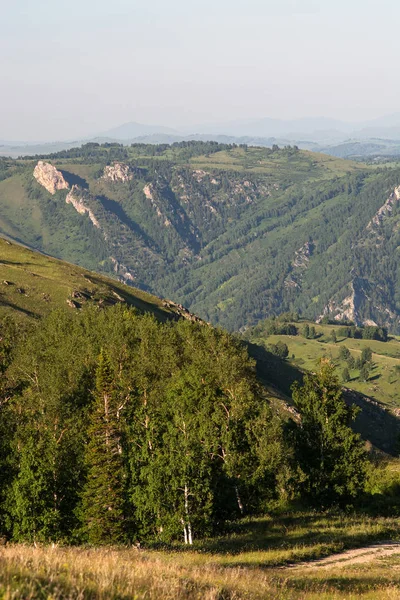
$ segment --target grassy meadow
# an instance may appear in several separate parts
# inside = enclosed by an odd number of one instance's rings
[[[15,318],[23,319],[27,317],[40,318],[57,308],[74,309],[67,303],[74,300],[78,307],[90,300],[104,306],[111,305],[117,302],[125,302],[143,312],[151,312],[164,321],[170,312],[164,308],[160,299],[139,289],[128,286],[104,276],[93,273],[72,264],[37,253],[17,244],[0,239],[0,317],[10,314]]]
[[[359,369],[350,369],[350,380],[344,383],[345,386],[358,392],[392,409],[400,408],[400,396],[398,390],[400,379],[400,339],[396,336],[390,336],[387,342],[372,340],[345,338],[338,334],[342,326],[308,323],[316,328],[316,339],[307,339],[300,334],[306,321],[296,324],[299,330],[300,335],[295,336],[281,335],[273,335],[263,338],[252,339],[255,343],[270,344],[275,344],[280,340],[288,346],[289,354],[287,362],[295,367],[305,371],[315,371],[320,358],[329,357],[336,366],[339,379],[342,372],[347,365],[345,360],[340,358],[340,348],[346,345],[354,359],[360,358],[363,349],[369,347],[372,351],[372,359],[373,367],[367,381],[361,381]],[[336,343],[333,342],[331,336],[334,330],[336,334]]]
[[[347,515],[336,513],[291,512],[252,520],[245,520],[235,525],[223,536],[196,543],[190,551],[179,545],[164,549],[64,547],[60,546],[36,547],[21,545],[7,545],[0,548],[0,598],[49,599],[153,599],[256,600],[261,599],[286,600],[297,599],[312,600],[398,598],[400,593],[400,550],[389,557],[375,558],[359,563],[342,566],[338,564],[332,567],[313,565],[312,561],[349,548],[361,547],[382,540],[386,541],[398,539],[400,529],[398,519]]]

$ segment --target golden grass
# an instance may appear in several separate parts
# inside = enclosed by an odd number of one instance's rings
[[[51,600],[94,599],[130,599],[237,600],[288,600],[301,599],[305,600],[378,599],[394,600],[400,598],[400,573],[397,566],[390,561],[376,561],[372,564],[344,568],[291,570],[290,568],[224,567],[214,564],[211,556],[202,565],[192,564],[190,553],[174,555],[128,549],[37,548],[12,544],[0,551],[0,599],[7,600],[22,598],[29,600],[40,598]]]
[[[18,598],[56,600],[89,599],[138,600],[171,599],[196,600],[305,600],[400,599],[400,555],[353,566],[317,567],[309,568],[304,562],[348,548],[367,545],[377,540],[397,539],[399,529],[398,519],[369,518],[361,516],[345,516],[337,514],[293,513],[274,517],[268,517],[240,522],[227,536],[198,542],[194,549],[186,550],[181,546],[166,551],[128,548],[36,547],[12,544],[0,548],[0,599],[9,600]],[[290,566],[295,563],[301,563],[295,569]]]

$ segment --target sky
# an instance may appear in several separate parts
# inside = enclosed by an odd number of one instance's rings
[[[395,0],[227,0],[16,0],[0,0],[0,140],[52,141],[95,135],[129,121],[168,126],[173,128],[251,118],[268,117],[289,119],[322,115],[354,122],[400,111],[399,45],[397,39],[397,25],[400,20],[400,3]]]

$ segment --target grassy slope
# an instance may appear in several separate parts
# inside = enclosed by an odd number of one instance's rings
[[[279,177],[288,176],[294,182],[305,180],[311,180],[330,179],[335,176],[340,176],[366,168],[364,164],[306,151],[302,151],[288,158],[278,154],[266,154],[265,149],[252,147],[247,150],[240,148],[228,151],[221,151],[209,156],[200,156],[191,158],[189,162],[197,168],[212,169],[217,168],[235,170],[243,172],[247,170],[256,173],[276,177],[279,169]]]
[[[95,302],[102,304],[113,304],[122,300],[144,312],[150,312],[163,320],[173,314],[163,307],[160,299],[144,292],[100,275],[93,273],[71,264],[51,258],[0,238],[0,317],[10,312],[22,318],[26,316],[40,317],[46,314],[51,310],[60,307],[64,307],[68,310],[74,310],[68,305],[67,300],[72,298],[72,293],[77,292],[85,294]],[[77,298],[76,301],[81,304],[88,301],[84,298]]]
[[[294,367],[307,371],[314,371],[320,358],[327,357],[331,358],[337,366],[338,376],[348,364],[339,358],[340,346],[346,346],[355,359],[360,358],[363,348],[370,347],[373,353],[372,359],[374,366],[367,382],[359,381],[359,370],[350,370],[351,380],[344,385],[391,408],[400,407],[400,397],[398,391],[398,386],[400,382],[400,341],[398,337],[391,336],[388,342],[381,342],[373,340],[369,340],[346,338],[339,336],[338,332],[342,326],[330,325],[314,325],[318,339],[307,339],[302,336],[271,335],[267,337],[258,337],[251,340],[255,343],[266,344],[275,344],[279,340],[287,344],[289,351],[288,363]],[[330,336],[333,330],[337,334],[337,342],[333,343]],[[300,333],[305,321],[297,324]]]

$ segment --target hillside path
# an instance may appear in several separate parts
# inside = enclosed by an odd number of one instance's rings
[[[304,562],[289,566],[290,569],[331,568],[336,568],[371,562],[377,559],[384,558],[400,553],[400,542],[392,541],[379,542],[366,547],[348,550],[347,551],[317,560]]]

